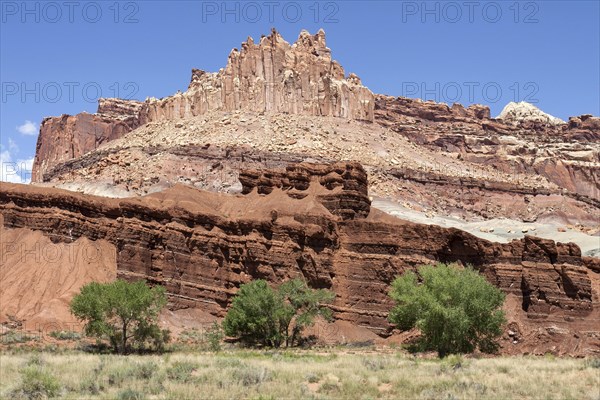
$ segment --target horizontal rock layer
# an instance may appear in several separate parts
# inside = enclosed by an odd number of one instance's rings
[[[600,118],[589,115],[571,117],[568,123],[545,122],[541,120],[491,119],[487,107],[476,105],[466,108],[456,104],[451,107],[441,103],[376,95],[376,122],[410,138],[420,145],[446,152],[469,162],[492,166],[504,173],[540,176],[568,191],[597,201],[600,197]]]
[[[284,170],[243,172],[246,195],[229,195],[205,192],[179,185],[160,193],[133,199],[110,199],[45,188],[5,184],[0,193],[0,210],[5,228],[25,228],[42,232],[54,242],[71,242],[81,238],[107,241],[115,247],[115,253],[101,256],[116,259],[118,275],[130,279],[143,278],[167,288],[172,309],[196,307],[222,317],[239,285],[259,277],[275,284],[294,277],[303,277],[312,287],[332,289],[337,295],[332,307],[335,318],[367,327],[386,337],[392,330],[386,318],[392,304],[387,294],[391,282],[396,276],[421,264],[442,261],[473,265],[491,282],[519,299],[521,306],[508,320],[520,321],[524,318],[532,324],[559,323],[567,318],[572,329],[587,324],[597,311],[597,296],[589,274],[595,274],[577,246],[531,237],[505,244],[489,242],[459,230],[412,223],[393,218],[368,207],[368,203],[356,201],[356,194],[364,195],[364,171],[358,164],[304,165]],[[575,348],[564,348],[560,351],[586,353],[599,333],[581,334]],[[353,210],[351,220],[348,213],[336,213],[329,195],[335,195],[344,210]]]

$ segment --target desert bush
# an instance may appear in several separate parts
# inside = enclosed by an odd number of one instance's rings
[[[589,358],[585,360],[584,365],[589,368],[600,368],[600,358]]]
[[[216,322],[214,322],[212,326],[207,331],[206,336],[209,350],[216,352],[221,351],[221,342],[224,337],[224,333],[221,325]]]
[[[471,352],[477,348],[486,352],[494,352],[497,348],[496,338],[502,334],[501,328],[505,320],[501,307],[505,296],[501,291],[485,280],[485,278],[471,268],[461,268],[455,265],[440,264],[436,266],[421,266],[418,270],[418,275],[413,272],[408,272],[397,278],[392,284],[390,295],[398,304],[390,311],[389,320],[401,329],[406,330],[416,327],[421,331],[420,347],[425,350],[436,350],[440,357],[453,353],[464,353]]]
[[[9,331],[1,336],[0,337],[0,342],[6,345],[22,343],[26,343],[37,339],[37,337],[18,331]]]
[[[318,383],[320,380],[320,375],[312,372],[306,374],[305,378],[308,383]]]
[[[258,385],[262,383],[271,379],[271,372],[267,369],[263,367],[256,368],[248,367],[241,367],[234,370],[232,375],[235,381],[239,382],[241,385],[245,386]]]
[[[137,364],[132,367],[134,376],[138,379],[149,380],[154,374],[158,370],[158,366],[155,362],[149,361],[151,362],[145,362]]]
[[[129,371],[125,369],[121,368],[117,368],[112,371],[108,374],[108,384],[111,386],[120,386],[128,379],[129,375]]]
[[[167,375],[169,379],[174,380],[180,382],[188,382],[192,379],[192,374],[197,368],[197,364],[191,362],[183,361],[175,361],[167,370]]]
[[[181,332],[178,337],[178,341],[187,343],[188,342],[192,344],[202,344],[205,340],[203,332],[196,328],[191,329],[186,329]]]
[[[117,397],[118,400],[143,400],[146,398],[145,397],[144,393],[133,389],[128,388],[120,392],[119,393]]]
[[[276,290],[272,289],[265,280],[256,280],[241,286],[223,322],[223,329],[227,335],[239,337],[243,342],[252,345],[260,345],[270,347],[293,346],[304,328],[313,324],[316,317],[320,315],[327,319],[331,318],[331,311],[322,305],[332,301],[335,296],[332,292],[325,290],[315,290],[308,288],[305,282],[295,279],[284,283]]]
[[[441,363],[440,368],[441,372],[450,371],[455,371],[462,368],[467,365],[465,361],[460,355],[453,354],[444,358]]]
[[[83,378],[79,385],[79,389],[80,393],[92,395],[97,395],[104,391],[104,386],[101,381],[99,381],[97,375],[92,377]]]
[[[165,384],[164,384],[166,377],[166,373],[162,370],[154,373],[151,380],[149,382],[147,388],[147,392],[155,396],[162,393],[165,389]]]
[[[40,366],[35,365],[25,367],[21,373],[21,383],[15,388],[11,394],[10,398],[38,399],[42,399],[56,397],[60,394],[61,389],[61,385],[57,378]]]
[[[35,353],[28,359],[27,364],[27,366],[42,366],[46,363],[43,357],[40,353]]]
[[[81,334],[77,332],[71,331],[53,331],[49,333],[50,336],[58,340],[77,340],[81,338]]]
[[[378,357],[376,358],[364,358],[362,359],[362,363],[368,370],[372,371],[376,371],[385,369],[389,364],[389,361],[384,358]]]
[[[123,353],[130,351],[132,342],[139,349],[152,348],[157,351],[162,351],[164,345],[170,338],[169,331],[160,329],[157,324],[158,313],[166,304],[165,288],[159,286],[152,288],[148,287],[144,281],[129,283],[123,280],[118,280],[112,283],[102,284],[94,282],[82,287],[80,294],[76,295],[71,302],[71,311],[79,319],[86,322],[85,331],[87,335],[99,338],[108,338],[114,352]]]

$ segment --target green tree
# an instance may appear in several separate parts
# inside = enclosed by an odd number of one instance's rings
[[[71,303],[71,312],[79,319],[86,322],[85,327],[85,333],[89,336],[94,336],[100,338],[108,338],[115,352],[122,353],[127,353],[130,349],[132,343],[141,348],[148,344],[156,350],[162,350],[164,343],[169,340],[169,331],[160,329],[157,322],[159,312],[166,305],[167,301],[164,288],[160,286],[149,288],[144,280],[131,283],[121,280],[105,284],[93,282],[82,287],[80,293],[75,296]]]
[[[390,290],[390,295],[397,304],[390,312],[389,320],[401,329],[406,330],[416,327],[421,333],[420,346],[425,350],[436,350],[440,357],[453,353],[466,353],[478,348],[486,352],[492,352],[498,348],[496,338],[502,334],[502,326],[505,322],[504,314],[501,309],[505,296],[500,290],[492,285],[475,270],[454,265],[440,264],[436,266],[422,266],[418,268],[418,276],[413,272],[408,272],[395,279]]]
[[[243,341],[251,345],[259,344],[270,347],[293,346],[304,328],[313,324],[316,317],[320,315],[327,319],[331,318],[331,311],[322,305],[332,301],[336,295],[326,290],[318,290],[310,289],[302,280],[294,279],[284,283],[276,290],[272,289],[264,280],[256,280],[241,286],[223,322],[223,329],[227,335],[239,337]]]
[[[285,341],[286,347],[293,346],[295,342],[300,336],[304,328],[311,326],[318,315],[329,321],[332,319],[332,315],[331,310],[323,305],[330,303],[335,299],[335,294],[329,290],[321,289],[309,289],[305,282],[299,279],[294,279],[285,282],[279,288],[279,294],[283,299],[286,307],[289,311],[283,314],[286,318],[282,320],[282,325],[285,329]]]

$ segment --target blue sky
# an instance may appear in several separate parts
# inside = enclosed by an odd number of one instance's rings
[[[142,100],[149,96],[162,97],[187,88],[192,67],[215,72],[224,66],[229,52],[249,36],[258,38],[275,26],[289,42],[294,42],[302,28],[314,33],[321,27],[326,31],[328,45],[347,73],[355,72],[373,92],[451,102],[488,104],[496,116],[508,101],[529,101],[551,114],[564,119],[586,113],[600,115],[600,9],[598,1],[268,1],[247,2],[197,1],[28,1],[3,1],[1,5],[0,56],[0,80],[2,84],[0,119],[0,155],[3,162],[18,162],[17,168],[27,169],[34,154],[38,126],[44,117],[96,110],[97,97],[128,97]]]

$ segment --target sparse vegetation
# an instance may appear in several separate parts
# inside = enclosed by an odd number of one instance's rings
[[[120,400],[142,400],[146,397],[145,396],[143,392],[131,389],[126,389],[123,391],[119,392],[117,399]]]
[[[600,358],[588,358],[590,359],[586,359],[585,364],[587,367],[592,368],[600,369]]]
[[[71,331],[53,331],[49,333],[50,336],[58,340],[78,340],[81,338],[81,334],[77,332]]]
[[[477,358],[450,356],[443,359],[415,357],[407,353],[383,349],[379,351],[331,348],[315,350],[258,351],[252,350],[226,350],[216,353],[171,353],[147,355],[101,355],[72,351],[64,354],[2,353],[2,367],[0,371],[0,399],[37,399],[54,397],[72,399],[135,399],[260,398],[326,398],[347,399],[351,398],[418,399],[566,399],[598,399],[598,369],[592,366],[594,359],[556,358],[552,363],[543,357],[513,357]]]
[[[186,361],[175,361],[167,370],[167,375],[169,379],[174,380],[180,382],[188,382],[191,380],[192,374],[197,368],[197,365],[194,363]]]
[[[210,329],[209,328],[206,335],[207,337],[208,346],[210,350],[216,352],[222,350],[221,343],[222,339],[223,341],[224,335],[223,330],[220,324],[214,322]]]
[[[283,283],[277,290],[273,289],[263,280],[256,280],[241,286],[223,322],[223,327],[226,335],[238,337],[244,342],[250,345],[261,345],[267,347],[293,346],[299,338],[304,328],[313,324],[316,317],[321,316],[326,319],[331,319],[331,311],[323,305],[331,302],[335,296],[332,292],[325,290],[318,290],[310,289],[303,280],[295,279]]]
[[[43,367],[39,365],[27,365],[21,372],[21,380],[18,386],[10,393],[10,397],[16,399],[42,399],[55,397],[59,395],[61,389],[61,385],[57,378]]]
[[[494,352],[497,348],[496,338],[501,335],[505,317],[501,309],[505,295],[477,272],[470,268],[462,268],[456,265],[440,264],[436,266],[421,266],[418,270],[418,275],[413,272],[404,273],[393,282],[390,295],[398,304],[390,311],[389,320],[403,330],[418,328],[421,333],[420,350],[436,350],[441,357],[454,353],[469,353],[478,348],[485,352]]]
[[[32,341],[37,340],[37,337],[33,336],[17,330],[12,330],[5,333],[0,336],[0,343],[6,345],[14,344],[25,343]]]
[[[94,282],[84,286],[79,294],[74,297],[71,303],[71,311],[79,319],[86,322],[85,333],[90,336],[102,339],[107,337],[114,351],[123,354],[128,352],[132,349],[132,345],[139,350],[150,348],[157,351],[162,351],[165,343],[169,341],[170,337],[169,331],[160,329],[157,323],[158,313],[166,304],[165,288],[160,286],[149,288],[144,281],[129,283],[123,280],[118,280],[111,283],[102,284]]]

